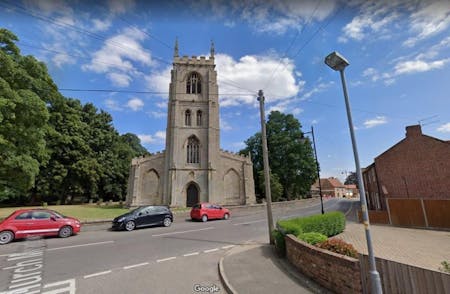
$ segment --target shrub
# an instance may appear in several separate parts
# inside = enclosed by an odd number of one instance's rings
[[[450,262],[446,261],[442,261],[441,264],[443,266],[438,269],[442,271],[445,272],[450,273]]]
[[[328,237],[334,236],[342,232],[345,228],[345,215],[341,212],[328,212],[328,213],[299,218],[278,221],[278,226],[287,234],[293,234],[297,236],[302,233],[317,232],[322,234]]]
[[[275,246],[278,252],[281,256],[285,256],[286,252],[285,235],[278,230],[276,230],[276,229],[272,231],[272,235],[274,239],[275,243]]]
[[[358,257],[358,253],[356,249],[350,244],[340,239],[336,238],[332,238],[325,241],[321,243],[316,244],[317,247],[331,251],[340,254],[356,258]]]
[[[320,233],[314,232],[310,232],[306,233],[303,233],[297,236],[297,238],[306,242],[309,244],[314,245],[318,243],[321,243],[327,240],[327,236],[324,235]]]
[[[298,225],[295,220],[297,219],[292,219],[290,220],[282,220],[278,221],[277,226],[279,227],[279,231],[285,235],[290,234],[296,235],[296,236],[302,233],[303,233],[302,227]]]

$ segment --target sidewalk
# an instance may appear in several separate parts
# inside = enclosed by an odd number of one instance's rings
[[[273,247],[268,244],[249,244],[233,248],[219,262],[219,274],[228,293],[236,294],[259,293],[263,294],[282,293],[331,293],[300,273],[284,258],[278,257]],[[405,228],[377,225],[371,225],[371,233],[375,256],[382,258],[437,271],[442,261],[450,259],[450,232]],[[363,224],[348,222],[345,231],[337,236],[352,244],[359,252],[367,254],[365,234]]]
[[[234,248],[227,253],[219,262],[219,274],[224,286],[228,293],[238,294],[251,294],[249,293],[262,294],[283,293],[283,294],[324,293],[332,293],[321,287],[306,277],[302,275],[285,259],[278,257],[272,245],[266,244],[250,244]]]

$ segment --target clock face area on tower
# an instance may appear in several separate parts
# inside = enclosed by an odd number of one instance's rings
[[[169,85],[169,94],[165,150],[152,155],[133,159],[131,168],[127,199],[127,203],[131,206],[157,204],[163,204],[175,207],[190,207],[199,202],[210,202],[226,205],[242,205],[255,203],[252,161],[248,157],[220,150],[219,99],[219,94],[214,59],[214,45],[211,46],[211,54],[208,58],[204,56],[178,57],[178,45],[176,41],[174,53],[173,67],[171,71],[171,81]]]

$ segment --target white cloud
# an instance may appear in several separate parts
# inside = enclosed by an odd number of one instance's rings
[[[129,75],[121,73],[115,72],[110,72],[112,73],[108,73],[107,76],[109,78],[113,85],[120,87],[124,87],[129,86],[130,83],[132,79]]]
[[[450,122],[445,124],[444,124],[437,128],[438,133],[439,132],[446,133],[450,133]]]
[[[363,123],[365,127],[366,128],[370,128],[384,124],[386,124],[388,122],[386,117],[382,116],[378,116],[372,119],[367,120]]]
[[[354,17],[350,23],[346,24],[342,30],[344,34],[338,38],[338,42],[345,43],[350,39],[356,40],[360,41],[369,37],[373,39],[376,33],[382,33],[379,35],[386,39],[387,33],[386,28],[400,16],[394,9],[400,4],[395,1],[366,1],[360,7],[360,14]]]
[[[224,54],[216,54],[215,59],[219,88],[220,102],[221,106],[232,106],[244,104],[254,104],[257,102],[256,97],[258,89],[266,89],[270,86],[270,91],[265,92],[266,103],[273,103],[297,95],[301,90],[305,81],[297,81],[295,66],[293,60],[285,58],[280,62],[278,56],[261,56],[247,55],[242,57],[238,60],[234,60],[231,56]],[[170,74],[172,67],[170,66],[160,71],[154,71],[151,75],[146,78],[151,90],[167,93],[170,81]],[[267,73],[272,73],[276,68],[277,70],[270,80]],[[167,94],[160,95],[166,98]],[[234,95],[241,93],[243,95]]]
[[[129,100],[126,105],[128,107],[134,111],[137,111],[142,109],[144,105],[144,103],[141,99],[137,98],[133,98]]]
[[[233,142],[235,143],[231,143],[231,147],[235,150],[241,150],[245,148],[246,148],[246,144],[243,142]]]
[[[303,1],[281,0],[256,0],[252,1],[205,1],[211,6],[211,10],[214,17],[224,19],[225,25],[235,24],[229,21],[229,16],[234,16],[248,22],[255,31],[261,33],[268,33],[283,34],[290,29],[300,30],[306,24],[315,21],[322,21],[334,11],[337,5],[335,1],[319,1],[309,0]],[[195,11],[206,11],[202,5],[206,2],[198,1],[192,4]]]
[[[167,107],[167,102],[163,101],[165,102],[159,102],[155,104],[158,108],[166,109]]]
[[[400,75],[400,74],[404,74],[429,71],[435,69],[441,68],[447,63],[450,61],[450,57],[446,59],[438,60],[428,62],[421,60],[407,61],[396,64],[395,69],[395,74]]]
[[[141,43],[146,37],[144,33],[136,28],[126,28],[121,33],[106,40],[101,49],[93,53],[91,62],[82,66],[82,69],[88,71],[92,71],[96,73],[108,73],[107,76],[115,85],[123,87],[128,86],[132,80],[132,78],[143,74],[136,69],[137,64],[148,66],[152,66],[153,64],[150,52],[144,49]]]
[[[123,110],[123,108],[119,105],[117,101],[112,99],[106,99],[104,103],[106,107],[108,110],[119,111]]]
[[[411,24],[411,30],[415,37],[408,38],[404,43],[404,45],[409,46],[413,46],[419,41],[442,32],[450,26],[450,6],[448,0],[444,0],[440,1],[423,1],[423,5],[420,10],[414,13],[410,16]]]
[[[329,81],[331,82],[324,83],[320,83],[316,85],[310,90],[301,96],[300,100],[305,100],[309,98],[313,95],[317,93],[319,93],[325,90],[335,83],[333,82],[335,81]],[[321,80],[320,78],[319,81]]]
[[[162,118],[167,116],[167,113],[165,112],[156,111],[152,111],[148,113],[151,117],[158,118]]]
[[[137,135],[139,139],[140,139],[142,144],[163,144],[165,141],[165,135],[166,135],[165,131],[157,131],[154,135],[144,134],[139,134]]]
[[[93,26],[92,30],[93,29],[95,31],[105,31],[110,27],[112,23],[111,19],[107,19],[103,20],[99,19],[94,19],[92,20]]]
[[[228,131],[232,130],[232,128],[230,124],[222,118],[220,118],[220,129],[224,131]]]
[[[109,0],[108,3],[109,8],[112,14],[121,14],[126,12],[133,8],[135,5],[135,1],[131,0]]]

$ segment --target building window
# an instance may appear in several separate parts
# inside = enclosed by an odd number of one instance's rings
[[[187,163],[191,163],[189,164],[195,163],[199,163],[200,157],[200,146],[199,141],[195,136],[191,136],[190,138],[189,136],[187,147]]]
[[[203,111],[199,110],[197,112],[197,126],[201,126],[202,124],[202,112]]]
[[[201,92],[201,82],[199,74],[195,73],[191,73],[188,78],[187,80],[186,89],[186,93],[189,94],[200,94]]]
[[[189,109],[185,111],[185,124],[186,126],[190,126],[191,124],[191,112]]]

